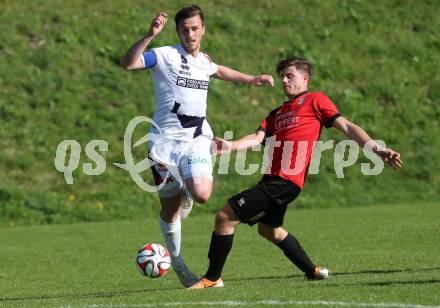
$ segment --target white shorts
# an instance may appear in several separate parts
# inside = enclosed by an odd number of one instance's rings
[[[174,196],[179,193],[184,186],[184,181],[189,178],[198,177],[208,178],[212,180],[212,171],[211,138],[204,136],[200,136],[190,141],[169,140],[165,142],[150,144],[150,158],[157,163],[152,168],[155,183],[160,197],[166,198]]]

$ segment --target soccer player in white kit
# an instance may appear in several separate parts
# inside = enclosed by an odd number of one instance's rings
[[[181,217],[188,214],[192,204],[192,199],[201,204],[208,202],[212,189],[212,166],[210,149],[213,133],[206,119],[207,97],[210,76],[227,81],[248,83],[256,86],[269,85],[273,86],[274,82],[272,76],[268,75],[251,76],[214,63],[208,56],[200,51],[201,42],[205,32],[203,11],[197,6],[193,5],[182,9],[175,16],[176,30],[180,41],[179,45],[155,48],[145,51],[152,40],[161,32],[167,21],[167,13],[161,12],[152,20],[149,32],[133,45],[121,60],[121,65],[128,70],[139,69],[151,69],[154,83],[156,99],[156,108],[153,119],[157,127],[151,127],[149,146],[149,157],[156,163],[152,168],[159,195],[161,205],[160,218],[160,226],[172,259],[172,266],[182,284],[187,288],[199,280],[187,267],[181,254]]]

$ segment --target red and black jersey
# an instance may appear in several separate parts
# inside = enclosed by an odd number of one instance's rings
[[[281,106],[273,110],[269,114],[261,123],[259,129],[265,131],[266,135],[266,140],[270,139],[273,143],[269,146],[273,147],[273,152],[272,159],[264,173],[270,175],[275,175],[293,182],[300,187],[303,188],[314,147],[319,138],[323,126],[331,127],[333,122],[340,114],[337,108],[329,98],[321,92],[303,92],[291,100],[286,102]]]

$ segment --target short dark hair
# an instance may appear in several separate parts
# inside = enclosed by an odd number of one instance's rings
[[[312,64],[307,59],[298,57],[290,57],[288,58],[280,61],[277,65],[277,66],[276,70],[279,75],[285,68],[292,66],[296,67],[297,70],[301,70],[306,73],[311,77],[312,75]]]
[[[176,28],[177,28],[181,20],[184,20],[198,15],[202,21],[202,25],[204,21],[204,17],[202,9],[199,6],[195,5],[190,5],[192,6],[185,7],[178,11],[175,16],[175,20]]]

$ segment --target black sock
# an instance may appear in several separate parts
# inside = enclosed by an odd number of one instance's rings
[[[209,266],[207,271],[205,277],[211,281],[217,281],[221,276],[222,271],[227,258],[232,247],[234,234],[228,235],[218,235],[213,231],[210,246],[208,254],[209,261]]]
[[[284,253],[288,258],[291,261],[302,271],[309,277],[313,275],[315,268],[315,266],[301,246],[299,242],[292,234],[288,233],[285,239],[276,245],[284,252]]]

